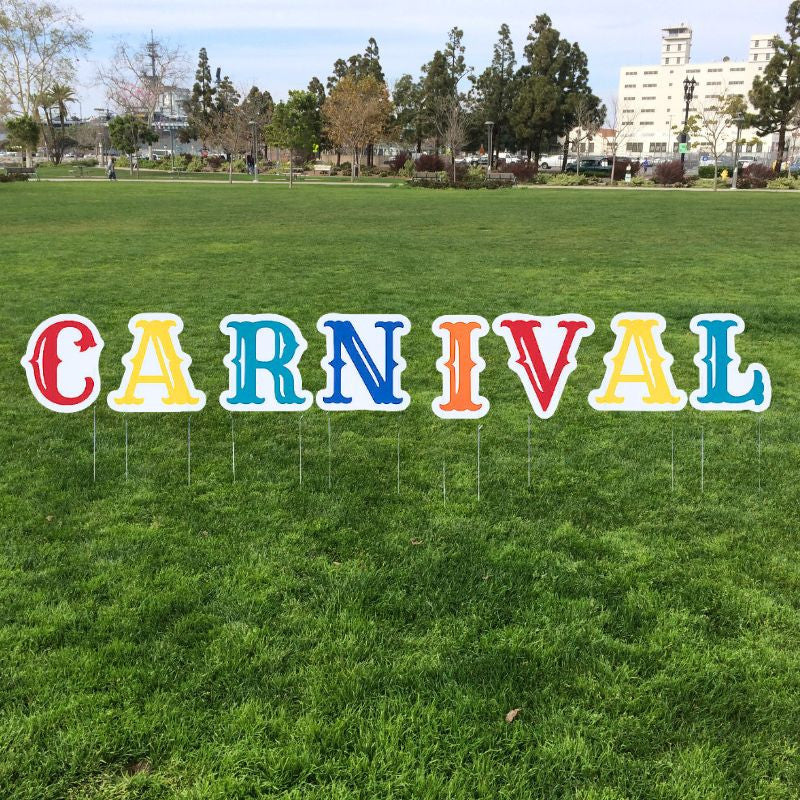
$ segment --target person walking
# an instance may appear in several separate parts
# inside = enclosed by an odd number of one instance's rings
[[[107,170],[107,175],[109,180],[116,181],[117,179],[115,168],[114,160],[115,159],[111,158],[108,165]]]

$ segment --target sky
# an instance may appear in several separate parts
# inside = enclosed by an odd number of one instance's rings
[[[213,69],[219,66],[238,87],[268,89],[276,100],[286,97],[289,88],[305,88],[313,75],[325,81],[335,60],[363,51],[370,35],[378,41],[383,68],[389,85],[406,71],[417,77],[421,66],[446,43],[448,31],[455,25],[463,30],[467,64],[479,72],[491,61],[492,46],[501,23],[508,22],[519,61],[529,26],[538,13],[548,13],[561,35],[580,44],[588,56],[592,89],[608,102],[616,93],[620,66],[659,63],[661,28],[685,22],[694,27],[692,61],[713,61],[729,55],[732,60],[745,60],[751,34],[784,33],[788,0],[680,0],[667,3],[631,3],[624,0],[539,4],[469,0],[380,4],[365,0],[339,0],[335,3],[312,0],[228,0],[224,3],[201,0],[139,0],[132,4],[115,0],[72,0],[71,4],[93,33],[92,51],[77,66],[83,115],[88,116],[93,108],[108,105],[95,77],[97,65],[110,57],[118,40],[140,43],[154,30],[155,36],[185,50],[189,65],[185,85],[192,83],[199,48],[206,46]]]

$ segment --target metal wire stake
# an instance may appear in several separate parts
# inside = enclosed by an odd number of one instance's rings
[[[443,500],[446,504],[447,499],[446,488],[446,473],[445,462],[443,462],[442,467],[442,484]]]
[[[331,434],[330,412],[326,412],[327,416],[327,425],[328,447],[328,469],[327,473],[328,487],[329,491],[332,486],[332,457]]]
[[[479,425],[477,429],[477,499],[480,500],[481,494],[481,464],[480,460],[481,454],[481,431],[484,425]]]
[[[761,469],[762,442],[761,431],[761,417],[759,414],[757,427],[758,433],[758,487],[760,493],[762,488]]]
[[[191,415],[189,415],[187,419],[187,485],[191,485]]]
[[[397,484],[396,489],[398,496],[400,493],[400,427],[398,424],[397,437],[397,461],[396,470],[397,474],[396,478],[397,478],[396,482]]]
[[[125,479],[127,482],[129,476],[128,461],[128,420],[127,415],[124,415],[124,424],[125,446]]]
[[[237,482],[236,481],[236,469],[235,446],[234,418],[232,414],[230,419],[231,425],[231,442],[232,464],[232,473],[233,483]]]
[[[529,489],[531,486],[531,455],[532,451],[531,446],[531,416],[528,414],[527,421],[527,485]]]
[[[93,445],[93,482],[96,482],[96,416],[96,407],[93,407],[93,431],[92,435]]]
[[[704,428],[705,427],[701,426],[701,493],[704,493]]]
[[[299,485],[302,486],[303,480],[303,448],[302,429],[304,413],[300,415],[298,426],[299,444]]]
[[[671,434],[671,491],[675,492],[674,491],[675,487],[675,446],[674,427],[673,423]]]

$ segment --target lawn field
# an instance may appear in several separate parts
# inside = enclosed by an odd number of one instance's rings
[[[0,185],[0,397],[0,797],[16,800],[398,799],[702,800],[800,797],[800,303],[799,198],[789,194],[522,190],[456,192],[395,188],[120,182]],[[329,474],[327,416],[313,408],[302,418],[303,470],[300,484],[298,414],[227,414],[216,400],[227,384],[220,320],[229,313],[268,311],[291,316],[310,343],[300,365],[306,389],[324,386],[317,318],[331,311],[403,313],[413,325],[402,344],[410,408],[401,414],[332,413]],[[592,411],[586,397],[602,380],[612,317],[625,309],[663,313],[676,384],[688,392],[698,387],[690,320],[698,312],[733,311],[748,324],[737,345],[744,364],[760,360],[772,375],[773,405],[766,413],[615,414]],[[439,421],[429,406],[441,389],[432,320],[443,313],[509,313],[584,313],[595,320],[553,419],[532,421],[531,487],[527,487],[527,399],[501,339],[491,333],[482,341],[482,392],[493,405],[482,426],[481,500],[476,497],[476,422]],[[146,310],[180,314],[194,384],[208,395],[207,408],[191,417],[191,485],[187,475],[187,415],[129,415],[128,479],[125,475],[125,418],[107,408],[105,394],[120,384],[130,316]],[[96,483],[92,478],[92,411],[58,416],[35,403],[19,363],[32,330],[46,317],[65,311],[89,316],[105,338],[97,429]]]

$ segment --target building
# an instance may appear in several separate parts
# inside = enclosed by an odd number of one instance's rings
[[[685,79],[697,81],[689,110],[690,115],[712,106],[721,94],[738,94],[747,98],[754,79],[762,72],[774,53],[771,42],[776,34],[756,34],[751,37],[747,60],[734,61],[726,56],[715,62],[695,63],[691,60],[692,28],[684,23],[662,30],[661,57],[659,63],[645,66],[626,66],[621,68],[617,100],[617,127],[620,131],[619,154],[640,157],[678,153],[678,138],[684,121],[685,105],[683,84]],[[744,130],[741,137],[749,142],[742,147],[743,152],[762,153],[766,159],[773,146],[773,136],[757,137],[755,130]],[[727,149],[732,150],[737,135],[733,127],[725,136]],[[623,135],[623,127],[630,128]]]

